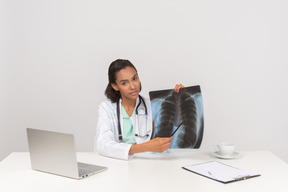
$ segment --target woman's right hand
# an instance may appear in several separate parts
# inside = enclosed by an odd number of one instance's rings
[[[129,151],[129,155],[132,155],[137,153],[148,152],[156,152],[161,153],[165,151],[169,148],[171,144],[171,140],[173,139],[173,135],[172,137],[164,137],[162,138],[158,137],[148,141],[149,142],[138,144],[136,144],[132,145]]]
[[[145,151],[154,152],[156,152],[161,153],[165,151],[169,148],[171,144],[171,140],[173,139],[173,135],[172,137],[166,137],[162,138],[158,137],[151,140],[145,143]]]

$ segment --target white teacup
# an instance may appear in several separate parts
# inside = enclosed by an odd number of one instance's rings
[[[218,151],[219,154],[223,156],[229,156],[233,154],[235,149],[235,145],[231,143],[227,143],[223,142],[224,143],[219,143],[221,144],[217,145]]]

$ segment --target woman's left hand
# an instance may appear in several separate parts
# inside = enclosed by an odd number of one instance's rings
[[[174,89],[175,92],[178,93],[179,93],[180,89],[185,87],[181,84],[176,84],[175,88]]]

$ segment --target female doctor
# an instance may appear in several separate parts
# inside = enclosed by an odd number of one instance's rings
[[[107,96],[108,100],[103,101],[99,106],[98,113],[98,120],[96,132],[97,144],[97,150],[100,154],[105,156],[127,160],[131,159],[134,154],[144,152],[158,152],[160,153],[166,151],[170,146],[173,137],[163,138],[155,138],[151,140],[152,130],[152,115],[150,101],[139,95],[141,88],[141,83],[136,69],[130,61],[119,59],[111,63],[108,70],[109,82],[105,91],[105,95]],[[180,84],[175,86],[175,92],[179,92],[179,89],[184,86]]]

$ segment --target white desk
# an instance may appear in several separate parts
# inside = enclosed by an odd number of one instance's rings
[[[1,183],[0,188],[1,191],[24,192],[44,192],[85,191],[102,192],[109,191],[114,192],[135,191],[139,192],[144,191],[182,192],[189,191],[232,192],[237,191],[242,192],[259,191],[263,192],[267,191],[288,192],[288,164],[283,161],[270,152],[266,151],[262,151],[240,152],[240,157],[232,160],[222,160],[215,157],[209,152],[199,152],[195,150],[177,150],[169,153],[157,154],[152,154],[148,153],[135,156],[131,161],[126,161],[109,158],[101,156],[96,153],[77,153],[78,161],[105,166],[109,169],[103,172],[81,180],[76,180],[31,170],[29,153],[13,153],[0,162],[0,179]],[[260,173],[262,176],[246,180],[227,184],[223,184],[198,175],[180,168],[183,166],[205,162],[216,160],[232,166],[252,172]]]

